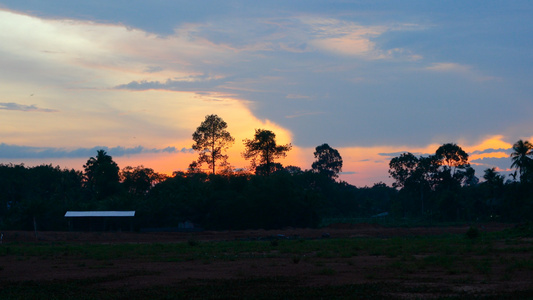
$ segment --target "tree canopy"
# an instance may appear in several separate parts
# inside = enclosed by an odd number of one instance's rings
[[[530,176],[526,176],[532,171],[533,167],[533,161],[531,157],[533,154],[533,144],[527,141],[519,140],[512,147],[513,151],[510,156],[512,161],[511,168],[515,168],[518,172],[520,176],[520,181],[525,182],[523,181],[528,181]]]
[[[291,150],[292,146],[290,143],[285,145],[277,145],[275,133],[269,130],[260,129],[256,129],[255,134],[253,139],[244,139],[245,150],[242,154],[244,158],[248,160],[251,159],[251,165],[254,170],[258,171],[262,174],[268,175],[275,171],[276,164],[274,163],[275,159],[285,157],[287,152]]]
[[[199,152],[198,164],[207,163],[213,174],[215,174],[217,162],[220,161],[223,165],[227,160],[227,155],[223,154],[234,142],[234,139],[227,130],[227,124],[224,120],[215,114],[205,116],[205,119],[192,135],[193,139],[195,143],[191,146],[194,150]],[[196,165],[194,166],[198,168],[200,166]]]
[[[419,160],[416,156],[411,153],[407,152],[408,153],[402,153],[400,156],[392,158],[389,164],[389,174],[396,181],[393,183],[393,187],[400,188],[406,187],[409,181],[418,181],[415,179],[419,166]]]
[[[453,175],[457,169],[464,169],[469,167],[468,158],[468,154],[460,147],[456,144],[452,143],[448,143],[439,147],[436,151],[436,156],[442,163],[444,165],[451,169]]]
[[[119,167],[107,153],[103,150],[97,150],[97,154],[96,157],[90,157],[84,166],[86,183],[87,187],[92,191],[93,191],[97,199],[102,199],[113,195],[118,192],[119,174]]]
[[[337,150],[331,147],[325,143],[315,148],[314,156],[316,160],[312,165],[312,169],[316,172],[325,175],[331,179],[335,179],[342,170],[343,162],[342,158]]]
[[[158,173],[150,168],[146,168],[142,166],[134,167],[128,166],[122,169],[120,173],[120,179],[125,189],[129,192],[134,195],[144,195],[148,193],[150,189],[158,183],[164,181],[166,178],[166,176]]]

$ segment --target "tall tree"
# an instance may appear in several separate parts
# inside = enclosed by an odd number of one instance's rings
[[[312,163],[312,167],[313,171],[325,175],[331,179],[335,179],[342,170],[343,160],[339,153],[336,149],[332,148],[326,143],[315,148],[314,156],[316,161]]]
[[[217,161],[221,161],[223,165],[228,157],[223,152],[227,150],[230,145],[234,143],[234,139],[226,129],[228,124],[223,119],[218,116],[213,114],[214,115],[207,115],[205,119],[193,134],[194,143],[192,147],[194,150],[199,152],[198,164],[206,162],[211,169],[213,174],[215,174]]]
[[[468,159],[469,155],[459,146],[453,143],[442,144],[437,150],[435,155],[437,166],[440,166],[436,175],[436,186],[434,186],[440,190],[449,191],[453,190],[456,192],[462,185],[468,183],[466,182],[475,178],[475,171],[470,166]]]
[[[516,168],[520,176],[520,181],[522,182],[527,181],[527,175],[529,170],[530,172],[533,167],[532,159],[530,157],[533,153],[533,145],[527,141],[519,140],[512,147],[513,151],[510,156],[512,161],[511,168]]]
[[[84,173],[87,187],[93,192],[95,193],[97,199],[102,199],[117,193],[119,189],[119,167],[113,160],[111,156],[107,155],[106,151],[98,149],[96,157],[91,157],[84,166],[85,171]]]
[[[263,174],[269,175],[275,166],[279,167],[274,162],[275,159],[285,157],[287,152],[291,150],[292,146],[290,143],[285,145],[277,145],[275,138],[276,136],[271,130],[256,129],[254,137],[252,140],[248,139],[244,139],[245,150],[242,154],[245,159],[251,159],[252,168],[256,170],[256,174],[259,168]]]
[[[417,194],[420,196],[420,202],[421,212],[425,213],[425,204],[426,194],[432,191],[434,188],[439,165],[437,157],[434,155],[426,157],[417,157],[411,153],[404,153],[390,160],[389,167],[389,173],[396,181],[392,186],[396,188],[400,188],[402,192]]]
[[[393,183],[393,187],[398,188],[403,188],[408,186],[409,182],[413,180],[418,168],[419,160],[414,154],[407,152],[409,153],[402,153],[400,156],[392,158],[389,164],[389,174],[396,181]]]
[[[439,147],[436,151],[436,157],[440,160],[442,164],[448,167],[451,171],[452,175],[454,175],[457,169],[465,169],[470,166],[468,162],[468,155],[461,147],[456,144],[452,143],[447,143]]]

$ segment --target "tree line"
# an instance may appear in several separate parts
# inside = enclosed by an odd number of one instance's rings
[[[344,163],[338,151],[327,144],[316,146],[314,154],[315,160],[307,171],[295,166],[284,166],[277,161],[291,150],[292,144],[277,145],[275,132],[256,128],[253,138],[242,140],[245,147],[242,156],[251,162],[248,170],[235,170],[228,162],[227,149],[236,141],[227,130],[227,125],[218,115],[208,115],[192,135],[194,149],[199,155],[186,172],[175,172],[171,177],[142,166],[120,168],[104,150],[98,150],[95,156],[88,159],[82,171],[63,169],[48,164],[30,168],[23,165],[0,165],[0,229],[47,230],[66,230],[67,226],[64,215],[67,210],[136,210],[135,228],[176,228],[182,222],[191,222],[205,229],[234,229],[300,227],[317,227],[324,218],[368,218],[388,212],[387,218],[398,220],[455,221],[520,221],[533,217],[533,146],[527,141],[518,141],[513,147],[510,164],[517,172],[508,180],[493,168],[485,170],[481,184],[468,160],[468,154],[456,144],[444,144],[432,155],[418,157],[410,153],[403,153],[389,162],[389,174],[395,181],[392,188],[382,183],[359,188],[337,179]],[[208,171],[201,169],[205,163]]]
[[[393,214],[407,218],[422,218],[439,221],[480,220],[515,221],[527,221],[533,218],[533,145],[527,141],[518,140],[513,146],[513,151],[510,156],[511,160],[511,168],[516,168],[508,180],[494,168],[484,170],[483,179],[481,183],[468,161],[468,154],[458,145],[451,143],[440,146],[433,155],[417,157],[408,151],[392,159],[389,164],[389,174],[395,181],[392,186],[397,189],[398,193],[391,207]]]

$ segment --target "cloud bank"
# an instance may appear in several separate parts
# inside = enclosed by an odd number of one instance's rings
[[[10,102],[0,102],[0,110],[10,110],[14,111],[33,112],[44,112],[48,113],[53,112],[58,112],[58,110],[45,108],[40,108],[35,105],[26,105]]]
[[[0,159],[23,159],[68,158],[76,158],[91,157],[95,155],[98,150],[105,150],[109,155],[119,157],[145,153],[193,153],[192,148],[186,148],[178,149],[174,147],[168,147],[160,149],[151,148],[151,149],[140,146],[131,148],[116,146],[118,147],[111,147],[100,146],[89,148],[80,148],[69,150],[60,148],[44,147],[34,147],[28,146],[10,145],[2,143],[0,146]]]

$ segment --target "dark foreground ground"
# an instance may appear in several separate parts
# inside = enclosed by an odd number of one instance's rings
[[[0,299],[274,299],[415,299],[439,298],[466,299],[533,299],[533,241],[530,228],[519,228],[511,224],[492,224],[478,225],[477,236],[470,238],[465,237],[470,226],[419,228],[389,228],[368,224],[335,224],[325,229],[301,229],[210,232],[124,233],[37,232],[3,232],[3,243],[0,247]]]

